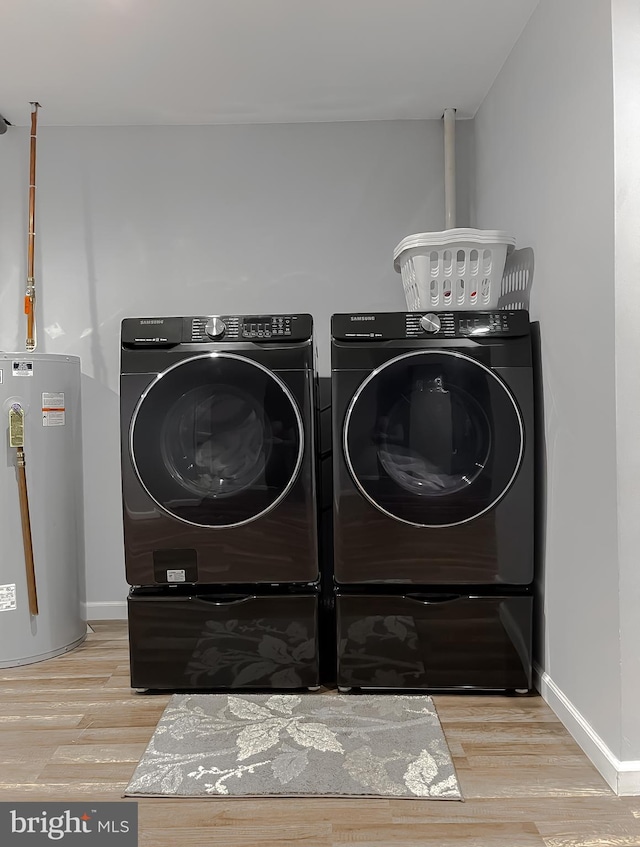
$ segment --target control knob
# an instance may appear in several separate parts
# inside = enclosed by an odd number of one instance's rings
[[[435,333],[439,331],[441,327],[441,321],[437,314],[431,313],[427,313],[420,318],[420,325],[422,329],[429,333]]]
[[[211,338],[217,338],[223,335],[226,329],[226,325],[222,319],[218,317],[211,317],[205,325],[205,333]]]

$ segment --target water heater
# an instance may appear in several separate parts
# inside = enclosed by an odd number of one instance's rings
[[[0,407],[3,441],[0,450],[0,667],[10,667],[40,661],[68,651],[82,642],[86,635],[84,615],[84,560],[80,376],[80,359],[74,356],[33,353],[0,353]],[[34,576],[30,602],[20,498],[18,442],[23,442]],[[34,590],[38,612],[34,614]]]

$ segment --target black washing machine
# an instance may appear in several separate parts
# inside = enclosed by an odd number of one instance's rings
[[[531,682],[532,619],[534,563],[534,467],[532,350],[528,312],[523,311],[461,312],[334,315],[332,321],[332,379],[334,495],[334,579],[337,626],[338,686],[345,688],[530,690]]]
[[[126,577],[132,588],[128,600],[132,687],[140,689],[298,688],[318,686],[318,571],[314,433],[314,352],[311,316],[296,315],[135,318],[123,320],[121,336],[121,453]]]

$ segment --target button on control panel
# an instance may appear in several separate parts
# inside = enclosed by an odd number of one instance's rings
[[[226,325],[222,319],[218,317],[212,317],[207,323],[205,327],[205,331],[210,338],[217,338],[223,336],[226,329]]]
[[[421,328],[430,333],[435,333],[439,331],[441,327],[441,321],[438,315],[434,313],[427,313],[421,317],[420,322]]]

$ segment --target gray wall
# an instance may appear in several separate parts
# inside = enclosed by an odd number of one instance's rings
[[[635,0],[612,0],[615,109],[616,248],[615,252],[616,288],[616,358],[618,482],[622,694],[622,759],[640,759],[640,578],[639,556],[640,546],[640,444],[638,421],[640,417],[640,391],[638,341],[640,322],[640,123],[640,4]]]
[[[126,595],[123,568],[119,481],[118,390],[118,335],[121,318],[133,315],[309,311],[315,316],[322,373],[329,372],[329,318],[334,311],[403,309],[402,284],[392,265],[393,248],[407,233],[443,229],[443,155],[441,123],[430,121],[215,127],[40,128],[38,141],[37,276],[40,286],[39,351],[81,355],[83,371],[87,584],[90,616],[109,614],[106,604],[121,602]],[[21,317],[25,271],[28,168],[28,130],[11,129],[0,140],[0,350],[24,349],[24,323]],[[470,122],[459,124],[459,225],[470,225],[474,182],[467,167],[472,158],[473,127]]]
[[[538,657],[544,671],[619,758],[621,754],[620,614],[617,515],[618,492],[616,438],[616,310],[614,280],[614,172],[613,93],[610,3],[602,0],[542,0],[476,116],[478,226],[510,229],[520,245],[534,247],[536,264],[531,303],[532,319],[540,321],[546,448],[546,539],[542,551],[545,575],[542,654]]]

